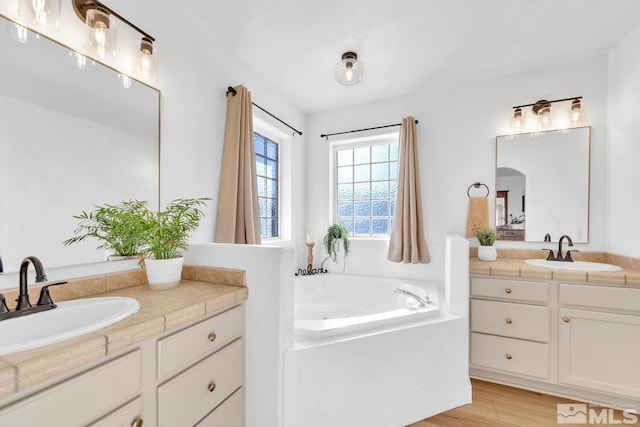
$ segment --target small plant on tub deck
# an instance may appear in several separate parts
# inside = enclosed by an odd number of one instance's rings
[[[349,252],[349,235],[347,229],[343,226],[339,224],[333,224],[328,228],[323,240],[324,248],[328,255],[323,261],[321,265],[321,269],[323,267],[325,262],[330,258],[336,263],[338,263],[337,259],[340,248],[340,241],[342,242],[342,246],[344,250],[343,261]]]
[[[474,235],[478,240],[481,246],[492,246],[497,238],[498,237],[496,231],[490,228],[479,229],[475,230]]]

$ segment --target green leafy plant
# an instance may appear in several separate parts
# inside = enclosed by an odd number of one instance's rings
[[[169,259],[181,256],[178,249],[186,249],[190,233],[198,227],[204,213],[199,207],[206,206],[207,198],[189,198],[172,200],[163,211],[153,212],[148,211],[144,213],[145,229],[143,236],[143,252],[146,256],[151,255],[156,259]]]
[[[495,230],[488,228],[479,229],[475,230],[474,235],[479,241],[481,246],[493,246],[494,243],[498,236]]]
[[[110,251],[119,256],[135,256],[141,253],[143,244],[142,237],[147,227],[145,216],[147,209],[147,201],[130,200],[114,205],[109,204],[97,205],[91,212],[84,211],[80,214],[72,216],[81,221],[74,231],[75,236],[64,241],[63,245],[67,246],[81,242],[88,238],[94,238],[103,242],[96,248]]]
[[[327,260],[331,259],[336,263],[338,263],[337,259],[340,246],[340,241],[342,242],[342,246],[344,250],[343,261],[349,252],[349,234],[346,228],[339,224],[334,224],[329,226],[323,240],[324,248],[328,255],[322,262],[321,267],[322,268]]]

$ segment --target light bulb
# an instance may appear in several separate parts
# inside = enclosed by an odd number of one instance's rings
[[[582,116],[581,103],[580,99],[574,99],[572,102],[571,106],[570,117],[571,125],[575,127],[581,125],[582,123]]]
[[[512,128],[512,133],[518,133],[522,132],[524,124],[524,120],[523,113],[521,108],[515,108],[511,126]]]
[[[33,25],[39,29],[44,29],[54,31],[59,31],[60,15],[60,0],[19,0],[18,7],[18,14],[22,17],[29,23],[33,23]]]
[[[98,8],[86,10],[86,23],[89,28],[89,35],[88,48],[100,59],[104,59],[113,54],[112,50],[115,33],[115,29],[110,21],[109,13]]]

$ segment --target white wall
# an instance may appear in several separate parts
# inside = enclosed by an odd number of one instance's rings
[[[609,98],[607,172],[607,233],[608,237],[607,248],[609,252],[627,256],[640,257],[640,228],[638,224],[638,213],[640,209],[640,199],[638,195],[640,188],[640,170],[639,166],[640,152],[640,109],[638,105],[640,93],[640,27],[638,25],[609,55]]]
[[[447,234],[464,234],[467,208],[467,187],[477,181],[488,184],[493,198],[495,194],[495,136],[509,133],[512,106],[535,102],[540,99],[555,99],[581,95],[586,113],[586,125],[592,126],[590,244],[580,245],[582,250],[604,250],[606,241],[605,224],[606,133],[607,113],[607,57],[598,57],[586,60],[478,81],[463,82],[456,86],[442,87],[424,86],[411,95],[353,107],[310,115],[307,122],[307,187],[306,216],[307,231],[321,236],[329,223],[329,150],[328,143],[320,138],[320,134],[342,131],[400,122],[402,117],[412,115],[419,120],[418,131],[426,239],[431,253],[437,253],[437,245],[442,245]],[[379,241],[374,244],[355,240],[349,264],[366,264],[377,270],[391,268],[386,260],[387,241]],[[500,241],[497,245],[503,247],[539,247],[543,244]],[[492,201],[490,208],[491,224],[495,214]],[[415,266],[393,268],[415,270]],[[437,267],[424,266],[424,272]]]

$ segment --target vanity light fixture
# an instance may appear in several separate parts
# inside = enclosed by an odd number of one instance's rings
[[[363,79],[363,66],[362,62],[358,61],[358,55],[354,52],[345,52],[342,56],[341,61],[335,66],[335,79],[343,85],[350,86],[357,84]]]
[[[18,14],[25,20],[27,25],[32,24],[39,30],[59,31],[60,23],[61,0],[19,0],[18,5]]]
[[[115,51],[115,18],[128,26],[137,32],[142,36],[139,49],[141,53],[136,71],[144,77],[148,77],[153,67],[153,44],[155,39],[150,35],[124,18],[102,3],[96,0],[72,0],[74,10],[79,18],[90,27],[89,45],[97,56],[102,59]]]
[[[530,107],[532,112],[537,118],[537,131],[550,129],[552,124],[552,103],[571,101],[570,123],[572,127],[580,126],[582,119],[581,101],[582,96],[576,97],[553,100],[547,100],[543,99],[531,104],[520,105],[513,107],[514,111],[512,121],[512,133],[517,133],[525,131],[524,127],[525,121],[523,108]]]

